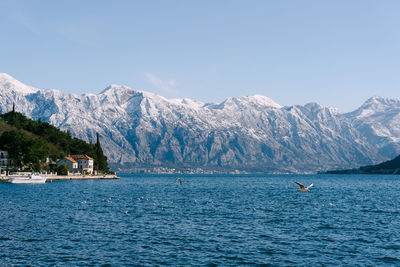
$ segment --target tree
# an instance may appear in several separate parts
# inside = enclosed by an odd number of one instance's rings
[[[95,167],[97,171],[99,171],[107,173],[110,171],[108,166],[107,159],[107,158],[103,153],[99,139],[99,135],[100,134],[96,133],[97,141],[96,139],[95,151],[96,155],[95,160]]]
[[[27,136],[27,134],[21,131],[12,130],[3,133],[0,137],[0,148],[8,151],[10,158],[14,159],[16,165],[21,168],[25,165],[28,165],[36,170],[40,170],[40,163],[44,161],[48,155],[48,150],[45,142],[38,138],[31,138]]]
[[[48,156],[54,160],[61,158],[68,154],[86,154],[94,159],[95,169],[102,172],[109,172],[107,158],[104,154],[99,141],[99,136],[97,133],[97,140],[96,144],[89,144],[84,141],[74,137],[72,137],[70,131],[63,132],[46,122],[40,121],[35,121],[28,118],[21,113],[15,111],[15,106],[13,111],[0,115],[2,119],[12,126],[16,127],[20,131],[15,131],[24,133],[22,136],[14,136],[17,140],[13,141],[22,146],[15,149],[13,145],[6,145],[13,143],[9,140],[4,140],[11,137],[9,136],[5,136],[3,141],[1,141],[0,146],[5,143],[5,150],[16,153],[12,153],[21,168],[24,162],[26,162],[26,164],[38,166],[38,162],[40,163],[44,158]],[[32,133],[35,137],[29,138],[25,133],[28,132]],[[29,139],[24,141],[19,139],[25,139],[23,138]],[[30,139],[38,139],[35,141]]]
[[[22,167],[22,166],[24,162],[24,152],[25,152],[29,142],[29,138],[28,137],[25,133],[20,131],[13,130],[11,131],[7,131],[3,133],[0,137],[0,148],[5,150],[8,151],[10,158],[14,159],[15,162],[17,166]]]
[[[36,138],[34,139],[30,139],[28,143],[24,157],[24,162],[27,163],[31,163],[32,167],[35,171],[39,171],[40,169],[40,163],[45,161],[49,154],[46,144],[43,140]]]
[[[60,175],[67,175],[69,170],[70,170],[70,168],[68,164],[64,164],[60,165],[57,169],[57,174]]]

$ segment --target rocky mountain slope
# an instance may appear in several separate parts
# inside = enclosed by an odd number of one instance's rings
[[[16,102],[16,109],[30,117],[47,121],[63,130],[68,130],[75,136],[87,141],[94,140],[96,132],[100,133],[103,148],[112,166],[116,169],[152,168],[158,166],[181,169],[188,168],[196,168],[225,171],[235,169],[254,172],[312,172],[343,168],[352,168],[384,161],[400,154],[400,100],[375,97],[370,99],[354,112],[342,114],[336,109],[321,106],[315,103],[299,106],[282,107],[267,97],[258,95],[226,99],[221,103],[208,104],[187,99],[167,99],[161,96],[112,84],[99,94],[71,95],[55,90],[41,90],[24,85],[7,74],[0,74],[0,112],[8,112],[12,107],[12,103]]]

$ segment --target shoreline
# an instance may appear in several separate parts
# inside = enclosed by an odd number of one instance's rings
[[[46,182],[50,180],[52,181],[61,180],[104,180],[119,179],[121,178],[116,175],[64,175],[66,176],[60,175],[42,175],[42,176],[47,178]],[[17,177],[21,177],[21,175],[10,175],[8,176],[0,176],[0,181],[5,182],[6,182],[11,178]]]
[[[116,175],[81,175],[65,176],[59,175],[61,176],[56,175],[58,176],[52,176],[46,177],[48,181],[49,180],[93,180],[112,179],[119,179],[121,178]]]

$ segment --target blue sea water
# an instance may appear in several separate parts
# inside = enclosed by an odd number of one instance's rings
[[[265,175],[261,176],[243,175],[210,176],[140,175],[125,174],[118,180],[78,181],[57,181],[40,185],[20,185],[0,183],[0,266],[46,266],[50,265],[65,266],[101,265],[105,266],[144,265],[162,265],[185,266],[192,265],[225,266],[253,264],[280,266],[303,265],[307,266],[368,265],[400,265],[400,176],[346,175]],[[314,183],[310,193],[299,193],[294,180],[305,184]],[[183,181],[182,186],[175,180],[180,176]]]

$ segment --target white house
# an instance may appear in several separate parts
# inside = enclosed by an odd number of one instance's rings
[[[92,174],[93,172],[94,162],[93,158],[90,157],[86,155],[70,155],[72,156],[65,157],[59,161],[57,163],[57,167],[58,167],[63,164],[68,164],[70,167],[70,171],[78,171],[82,173],[88,172],[86,173]]]
[[[82,173],[86,172],[91,174],[93,173],[94,163],[94,159],[86,155],[72,155],[71,158],[72,158],[78,162],[78,168]]]

